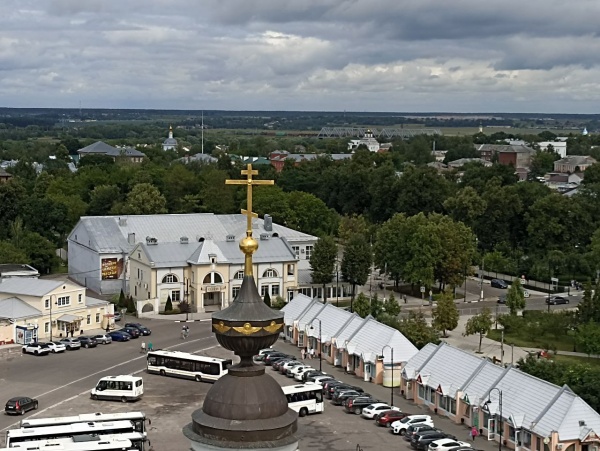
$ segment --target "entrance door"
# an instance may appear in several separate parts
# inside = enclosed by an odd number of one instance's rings
[[[488,440],[495,440],[495,434],[496,436],[495,430],[496,428],[494,419],[490,419],[489,418],[487,427],[488,433],[488,437],[487,435]]]
[[[220,310],[221,306],[221,292],[211,292],[207,293],[204,293],[203,298],[203,302],[205,309],[208,308],[211,310]]]

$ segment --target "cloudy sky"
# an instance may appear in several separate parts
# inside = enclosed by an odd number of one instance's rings
[[[0,106],[23,107],[138,108],[256,110],[403,111],[598,113],[600,97],[600,0],[140,0],[0,0]]]

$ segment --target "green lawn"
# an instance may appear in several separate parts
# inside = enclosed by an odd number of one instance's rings
[[[595,367],[600,367],[600,358],[593,358],[576,356],[564,355],[560,355],[553,356],[553,359],[559,362],[569,363],[576,364],[588,364]]]
[[[505,333],[504,340],[505,344],[509,345],[512,344],[519,347],[526,348],[554,349],[555,348],[560,351],[574,351],[574,337],[570,335],[566,335],[558,337],[550,336],[542,336],[535,340],[530,340],[517,334],[509,334]],[[486,336],[492,340],[501,341],[501,330],[491,330]]]

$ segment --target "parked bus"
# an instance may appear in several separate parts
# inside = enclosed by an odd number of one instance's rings
[[[306,384],[286,386],[282,387],[283,392],[287,398],[289,407],[299,413],[299,417],[303,417],[310,413],[322,413],[324,410],[323,394],[321,385],[314,383],[306,383]]]
[[[91,398],[95,400],[101,399],[114,400],[119,400],[123,402],[139,400],[143,394],[143,380],[141,377],[125,375],[120,376],[110,376],[101,378],[96,387],[91,390]]]
[[[120,434],[136,432],[134,423],[132,421],[124,420],[122,421],[78,423],[55,426],[27,428],[8,430],[6,436],[6,444],[9,448],[14,444],[31,441],[48,440],[52,439],[69,438],[86,435],[94,435]]]
[[[198,355],[177,351],[156,350],[147,353],[147,372],[152,373],[159,374],[163,376],[167,375],[195,380],[199,382],[204,381],[210,381],[214,382],[227,373],[229,368],[232,364],[232,360],[228,359],[222,359]]]
[[[25,450],[48,451],[52,450],[63,451],[138,451],[130,440],[119,435],[95,436],[97,435],[85,435],[70,438],[66,438],[36,441],[31,441],[12,444],[7,450]]]
[[[84,414],[73,416],[42,418],[29,418],[21,421],[21,428],[32,428],[54,426],[67,425],[77,423],[83,423],[115,421],[119,421],[128,420],[133,422],[135,432],[141,433],[146,435],[146,415],[141,412],[124,412],[107,414],[99,412],[98,413]],[[148,420],[150,425],[151,420]]]

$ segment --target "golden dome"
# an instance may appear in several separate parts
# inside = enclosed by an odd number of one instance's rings
[[[239,246],[241,251],[247,256],[251,256],[258,248],[258,241],[253,238],[254,237],[248,236],[241,240]]]

